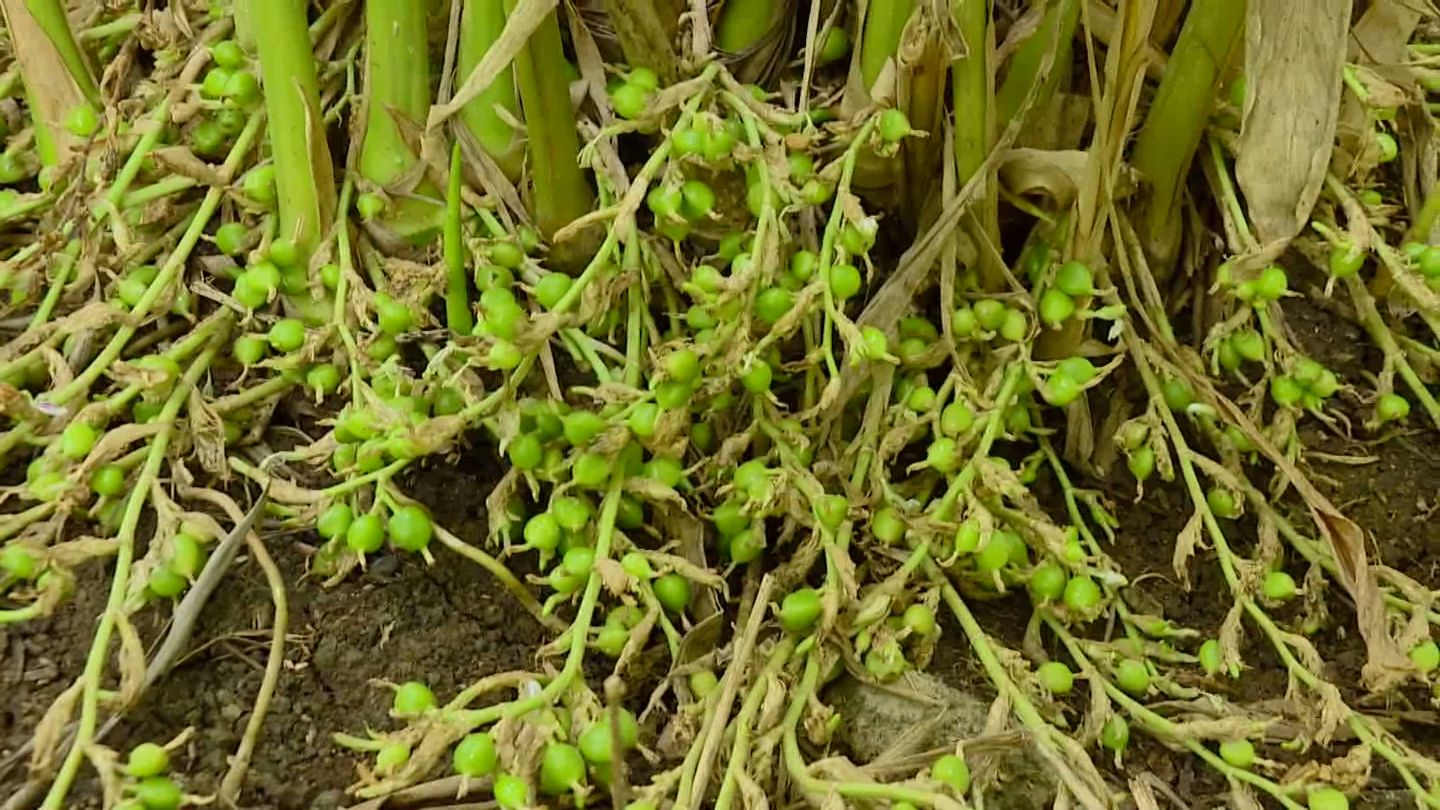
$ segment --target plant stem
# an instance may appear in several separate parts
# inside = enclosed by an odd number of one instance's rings
[[[990,21],[989,0],[952,0],[952,15],[967,49],[966,54],[951,64],[954,138],[955,146],[956,188],[961,188],[982,168],[993,145],[995,136],[995,114],[993,100],[993,81],[990,71]],[[1001,243],[998,228],[997,186],[988,181],[967,226],[980,232],[971,235],[978,245],[982,238],[996,245]],[[981,250],[979,260],[982,289],[998,292],[1005,284],[1004,275],[990,251]]]
[[[305,0],[242,0],[254,22],[266,105],[271,150],[275,163],[281,236],[293,240],[300,249],[302,265],[318,245],[325,226],[335,218],[334,178],[331,159],[322,121],[315,64],[306,17]]]
[[[680,78],[680,56],[675,43],[682,5],[674,0],[605,0],[604,5],[630,68],[647,67],[655,71],[662,81],[668,83]],[[756,6],[760,14],[755,15],[755,22],[774,21],[773,10],[763,8],[775,5],[774,0],[733,0],[725,6],[718,30],[723,35],[732,7]]]
[[[593,192],[578,162],[580,146],[575,115],[570,100],[558,20],[553,10],[539,25],[514,62],[522,106],[527,124],[529,164],[531,179],[530,205],[535,225],[548,240],[565,225],[591,211]]]
[[[890,0],[883,2],[871,1],[867,8],[863,32],[860,58],[861,74],[864,87],[867,91],[871,90],[887,62],[896,56],[904,29],[915,7],[915,0]]]
[[[768,33],[776,22],[776,14],[781,5],[772,0],[727,0],[717,23],[715,34],[715,44],[720,50],[733,54],[744,53]]]
[[[512,118],[519,118],[513,67],[507,65],[485,90],[463,107],[458,115],[482,148],[512,180],[520,177],[524,156],[521,141],[513,127],[501,117],[499,110],[503,110]],[[457,76],[468,76],[503,32],[506,20],[504,0],[465,0],[462,12],[457,57]]]
[[[452,331],[462,335],[470,335],[474,325],[468,293],[468,281],[466,271],[466,255],[462,237],[461,174],[461,151],[458,142],[452,149],[446,214],[444,222],[443,239],[444,260],[447,268],[446,312],[448,325]]]
[[[1190,8],[1153,103],[1135,145],[1130,162],[1151,184],[1151,194],[1139,223],[1152,270],[1162,277],[1167,276],[1180,238],[1179,194],[1210,117],[1213,102],[1240,34],[1245,16],[1246,0],[1197,0]]]
[[[1054,46],[1053,67],[1046,78],[1044,85],[1037,94],[1032,109],[1042,109],[1051,98],[1065,69],[1069,65],[1080,14],[1080,0],[1060,0],[1049,7],[1041,24],[1017,50],[1012,58],[1008,72],[997,93],[996,104],[997,126],[1006,127],[1017,113],[1028,95],[1050,50]]]
[[[68,130],[66,124],[71,114],[80,106],[98,107],[98,88],[69,27],[62,3],[57,0],[0,0],[0,10],[3,14],[15,60],[19,65],[35,130],[36,147],[43,166],[57,166],[84,142]]]

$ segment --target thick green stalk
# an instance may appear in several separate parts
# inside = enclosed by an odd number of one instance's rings
[[[873,87],[887,61],[897,54],[905,26],[914,10],[915,0],[871,0],[867,8],[862,39],[860,59],[862,80],[867,91]]]
[[[1233,48],[1238,41],[1246,13],[1246,0],[1197,0],[1191,6],[1152,105],[1134,147],[1131,163],[1150,183],[1152,192],[1140,223],[1147,252],[1158,261],[1157,269],[1168,268],[1180,235],[1179,201],[1181,188],[1209,120],[1216,94]]]
[[[522,106],[527,124],[532,216],[536,225],[546,238],[552,237],[559,229],[590,211],[593,204],[593,192],[578,162],[580,146],[575,115],[570,100],[563,49],[556,15],[552,11],[540,24],[514,61]]]
[[[335,205],[333,169],[320,109],[316,68],[307,24],[305,0],[243,0],[255,25],[256,42],[264,86],[271,152],[275,163],[281,237],[292,239],[300,249],[303,262],[318,245],[324,228],[334,219]]]
[[[365,68],[365,131],[359,158],[359,169],[362,177],[377,185],[386,186],[403,177],[419,160],[404,139],[394,116],[398,114],[418,123],[426,119],[430,102],[428,38],[424,4],[405,0],[368,0],[365,4],[366,43]]]
[[[516,131],[497,111],[502,109],[512,118],[519,119],[513,68],[507,65],[487,88],[460,111],[460,118],[482,148],[512,180],[519,177],[523,166],[523,149]],[[506,22],[504,0],[465,0],[462,12],[457,57],[457,75],[463,77],[470,74],[501,34]]]
[[[1049,8],[1039,28],[1021,45],[1012,58],[1008,72],[997,94],[997,124],[1002,127],[1008,125],[1026,99],[1053,44],[1055,49],[1052,68],[1046,78],[1044,86],[1036,97],[1035,107],[1045,106],[1053,94],[1065,67],[1070,63],[1073,43],[1080,16],[1080,0],[1060,0]]]
[[[963,187],[983,166],[995,139],[992,80],[990,73],[990,0],[953,0],[951,7],[953,17],[966,47],[966,54],[951,64],[956,176],[957,187]],[[974,217],[967,222],[967,228],[976,231],[972,236],[984,236],[993,244],[999,244],[997,194],[995,183],[987,183],[974,209]],[[990,251],[980,251],[980,271],[984,290],[1000,290],[1005,283],[1004,276]]]
[[[782,7],[773,0],[727,0],[716,26],[715,43],[718,48],[729,53],[743,53],[761,39],[774,26],[777,10]]]
[[[403,135],[396,117],[401,116],[418,125],[426,121],[431,101],[426,4],[407,0],[367,0],[365,7],[366,26],[364,114],[365,130],[358,161],[361,177],[378,186],[387,187],[410,176],[418,168],[419,158]],[[385,217],[386,226],[417,243],[432,238],[440,223],[440,209],[416,197],[406,196],[398,198]],[[437,193],[429,183],[421,183],[416,191]]]
[[[68,69],[69,73],[89,102],[96,107],[100,104],[99,90],[87,61],[70,28],[63,4],[58,0],[24,0],[24,4]]]

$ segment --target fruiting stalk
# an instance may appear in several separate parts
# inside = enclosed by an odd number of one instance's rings
[[[280,219],[279,236],[295,241],[303,264],[319,244],[325,225],[334,219],[335,207],[333,168],[321,117],[317,78],[304,0],[245,0],[255,28],[266,106],[271,152],[274,161]]]
[[[501,109],[512,118],[519,119],[513,67],[507,66],[478,96],[463,107],[458,115],[479,144],[509,178],[515,179],[520,176],[524,157],[520,139],[515,130],[501,115]],[[462,10],[457,58],[457,76],[468,76],[499,37],[505,25],[506,19],[503,0],[466,0]]]

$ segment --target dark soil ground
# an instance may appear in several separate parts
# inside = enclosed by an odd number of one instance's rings
[[[386,727],[390,694],[371,679],[424,680],[442,697],[488,673],[531,666],[544,636],[537,624],[481,569],[439,548],[437,564],[427,567],[416,556],[374,558],[368,570],[327,591],[307,575],[303,535],[272,538],[268,544],[287,581],[291,616],[285,669],[246,783],[243,805],[258,808],[326,808],[346,805],[345,788],[355,781],[354,756],[331,741],[331,734]],[[214,791],[242,734],[261,676],[273,610],[259,567],[242,559],[203,616],[190,656],[161,682],[107,742],[121,749],[144,740],[165,740],[189,725],[197,734],[175,764],[190,792]],[[1376,444],[1358,427],[1368,406],[1352,400],[1345,404],[1357,426],[1354,440],[1332,430],[1307,429],[1306,444],[1334,455],[1373,456],[1371,464],[1311,463],[1314,479],[1369,535],[1371,558],[1401,570],[1433,589],[1440,588],[1440,445],[1434,432],[1397,433]],[[79,672],[108,583],[108,568],[96,564],[85,572],[76,596],[51,619],[0,629],[0,760],[24,743],[45,707]],[[1137,505],[1129,481],[1076,482],[1108,492],[1123,527],[1111,552],[1141,588],[1145,606],[1185,626],[1213,634],[1231,604],[1216,565],[1197,560],[1188,592],[1175,581],[1171,567],[1172,542],[1191,511],[1178,488],[1152,487]],[[499,469],[489,450],[477,450],[480,460],[457,468],[430,467],[404,483],[447,527],[472,543],[484,535],[484,498]],[[1286,305],[1290,324],[1305,349],[1355,383],[1366,384],[1361,370],[1380,365],[1363,336],[1308,300]],[[1227,786],[1193,757],[1175,754],[1153,743],[1141,742],[1128,753],[1127,772],[1150,771],[1192,807],[1224,804]],[[1358,674],[1363,655],[1347,604],[1332,596],[1332,623],[1315,639],[1332,669],[1328,674],[1360,705]],[[1251,636],[1245,654],[1250,667],[1241,681],[1213,685],[1241,704],[1284,697],[1287,681],[1272,652]],[[948,682],[985,700],[994,693],[953,625],[931,669]],[[1003,642],[1017,648],[1029,607],[1017,598],[974,606],[984,626]],[[1433,756],[1440,756],[1440,733],[1431,714],[1416,711],[1416,721],[1395,729],[1404,739]],[[1377,766],[1376,790],[1357,804],[1372,807],[1410,806],[1392,772]],[[1427,709],[1423,694],[1413,691],[1372,710]],[[9,797],[24,779],[23,767],[0,773],[0,797]],[[161,636],[163,626],[138,627],[147,643]],[[93,784],[76,795],[94,797]],[[73,807],[95,806],[82,797]]]

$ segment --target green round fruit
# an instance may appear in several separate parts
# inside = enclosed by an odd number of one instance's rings
[[[1255,763],[1256,753],[1253,743],[1246,739],[1223,741],[1219,747],[1220,756],[1228,764],[1237,768],[1248,769]]]
[[[1037,677],[1041,684],[1046,690],[1055,695],[1064,695],[1069,693],[1073,690],[1074,674],[1064,662],[1050,661],[1039,666],[1036,671]]]
[[[967,764],[963,758],[954,754],[948,754],[938,758],[931,766],[931,777],[950,788],[954,793],[961,795],[967,792],[971,781],[970,771]]]
[[[812,588],[804,588],[792,592],[783,599],[779,612],[779,620],[782,627],[788,632],[798,635],[809,632],[821,616],[822,602],[819,592]]]
[[[467,734],[456,746],[452,754],[452,764],[456,773],[471,778],[479,778],[491,774],[498,765],[498,751],[493,735],[483,732]]]
[[[579,749],[572,745],[561,743],[552,743],[547,745],[542,754],[538,779],[540,791],[545,795],[558,796],[568,792],[573,788],[583,783],[586,772],[585,760]]]
[[[686,578],[678,574],[671,573],[659,577],[655,579],[652,586],[657,599],[666,610],[675,614],[682,614],[688,606],[693,596],[691,584]]]
[[[134,747],[129,753],[125,770],[132,777],[141,778],[154,777],[162,774],[169,768],[169,753],[163,746],[150,742],[145,742]]]
[[[435,695],[426,684],[418,681],[410,681],[402,684],[396,688],[392,704],[392,712],[398,716],[416,716],[427,712],[436,707],[437,703]]]

